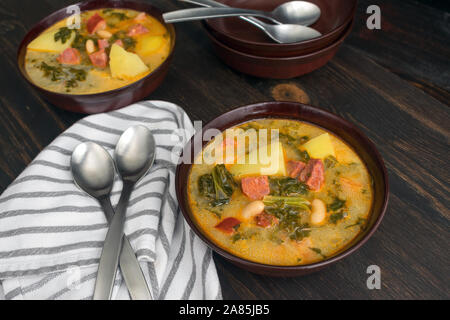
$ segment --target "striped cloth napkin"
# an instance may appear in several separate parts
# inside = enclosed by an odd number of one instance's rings
[[[89,140],[99,143],[112,154],[121,133],[132,125],[141,124],[147,126],[153,133],[157,143],[156,160],[150,171],[137,185],[132,193],[127,213],[125,231],[136,253],[154,299],[221,299],[221,289],[211,251],[190,229],[179,210],[176,200],[174,184],[176,159],[173,155],[173,148],[182,146],[194,132],[190,119],[180,107],[164,101],[143,101],[117,111],[89,116],[79,121],[59,136],[37,156],[18,178],[0,195],[0,279],[5,299],[92,299],[99,259],[107,229],[106,219],[97,201],[78,189],[73,183],[69,165],[72,150],[80,143]],[[113,292],[113,299],[131,299],[118,271]],[[116,177],[111,197],[113,205],[117,204],[122,186],[121,180]]]

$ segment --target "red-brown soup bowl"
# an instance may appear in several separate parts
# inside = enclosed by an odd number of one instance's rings
[[[334,114],[317,107],[291,102],[263,102],[237,108],[223,114],[213,120],[204,126],[201,132],[197,132],[186,145],[183,151],[184,155],[189,154],[188,159],[177,166],[175,186],[180,208],[186,220],[195,233],[214,251],[237,266],[255,273],[271,276],[298,276],[321,270],[323,268],[335,263],[353,253],[365,243],[374,233],[380,224],[387,208],[389,189],[387,172],[382,158],[375,146],[355,125]],[[217,129],[222,131],[239,124],[249,121],[264,118],[273,118],[290,119],[304,121],[326,129],[342,139],[355,150],[366,165],[373,179],[374,198],[366,228],[348,245],[334,255],[320,262],[307,265],[291,266],[280,266],[257,263],[235,256],[219,246],[208,237],[197,224],[190,209],[187,192],[188,179],[193,161],[196,155],[194,151],[198,151],[198,146],[204,146],[210,141],[203,141],[203,134],[210,129]]]
[[[257,56],[241,52],[229,47],[217,39],[213,34],[209,32],[209,27],[205,25],[208,37],[211,41],[214,52],[222,61],[232,68],[246,74],[262,78],[279,79],[289,79],[310,73],[325,65],[328,61],[332,59],[337,52],[340,46],[352,30],[354,20],[352,20],[342,35],[337,41],[318,51],[304,55],[288,57],[269,57]]]
[[[145,12],[162,22],[168,30],[172,40],[170,53],[166,60],[157,68],[148,75],[137,81],[123,87],[99,93],[89,94],[74,94],[60,93],[49,91],[40,87],[33,82],[28,75],[25,69],[25,57],[27,45],[42,32],[55,23],[71,15],[73,12],[67,12],[67,7],[61,9],[51,14],[40,21],[28,31],[18,48],[17,59],[18,67],[22,75],[33,88],[47,100],[53,104],[63,109],[70,111],[91,114],[104,112],[114,110],[129,105],[146,97],[160,85],[166,76],[174,50],[175,40],[175,28],[171,25],[165,24],[162,18],[162,11],[146,2],[140,2],[128,0],[93,0],[77,3],[81,11],[92,10],[106,8],[122,8]]]
[[[289,57],[303,55],[312,53],[330,45],[339,39],[345,31],[347,26],[354,17],[357,5],[357,0],[310,0],[309,2],[315,3],[321,10],[321,15],[318,21],[310,26],[322,33],[322,37],[296,43],[286,44],[280,44],[273,41],[260,30],[256,27],[238,18],[228,18],[212,19],[206,20],[206,24],[210,29],[212,34],[221,42],[227,46],[235,50],[252,55],[267,57]],[[263,0],[245,1],[247,0],[217,0],[229,6],[267,11],[271,11],[281,4],[290,0],[275,0],[271,1]]]

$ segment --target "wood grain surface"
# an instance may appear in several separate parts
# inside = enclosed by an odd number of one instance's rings
[[[265,80],[244,75],[230,69],[215,56],[199,22],[176,25],[178,37],[174,59],[166,80],[149,98],[171,101],[183,107],[193,120],[208,121],[235,106],[269,100],[289,100],[305,102],[325,108],[355,123],[374,141],[385,160],[389,173],[391,191],[389,207],[384,220],[375,235],[355,254],[321,272],[307,276],[289,279],[258,276],[239,269],[218,256],[214,256],[225,299],[450,299],[449,267],[450,263],[450,198],[449,194],[450,170],[450,111],[448,103],[450,99],[450,29],[448,5],[437,1],[391,1],[383,0],[375,1],[382,9],[382,30],[370,30],[366,28],[366,9],[374,1],[360,0],[353,31],[336,56],[324,67],[312,73],[293,80]],[[16,50],[27,29],[49,13],[76,1],[58,0],[1,0],[0,6],[0,145],[2,152],[0,159],[0,192],[4,190],[38,153],[60,133],[83,116],[63,111],[41,99],[21,77],[16,66]],[[375,264],[381,268],[382,286],[380,290],[368,290],[366,284],[368,266]],[[175,1],[154,0],[153,3],[164,11],[188,7]]]

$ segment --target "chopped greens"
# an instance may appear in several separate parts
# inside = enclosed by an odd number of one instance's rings
[[[93,40],[95,44],[97,41],[98,37],[94,35],[90,36],[85,36],[79,33],[78,29],[76,32],[76,35],[73,42],[72,43],[72,48],[74,48],[82,52],[86,51],[86,42],[89,40]]]
[[[363,218],[358,218],[358,220],[353,224],[345,227],[345,229],[351,228],[352,227],[359,226],[361,230],[365,230],[366,226],[366,224],[367,220]]]
[[[54,41],[56,42],[60,40],[63,44],[69,39],[71,35],[74,30],[67,27],[62,27],[55,33],[54,37]]]
[[[299,160],[305,163],[308,163],[310,159],[310,157],[307,151],[305,150],[301,151],[303,150],[296,149],[298,157],[299,157]]]
[[[109,16],[114,17],[120,20],[121,21],[128,19],[128,17],[125,13],[113,11],[109,13]]]
[[[278,178],[269,177],[269,182],[271,195],[276,196],[285,196],[300,195],[304,195],[308,193],[308,189],[307,185],[301,182],[297,179],[292,178],[288,177]]]
[[[211,174],[206,174],[199,177],[198,182],[198,186],[200,194],[205,197],[212,200],[209,204],[213,207],[216,207],[224,205],[229,203],[231,195],[233,194],[234,188],[236,186],[234,180],[232,176],[227,170],[223,164],[222,164],[214,167],[214,168]]]
[[[62,79],[64,75],[64,73],[61,66],[51,66],[46,63],[47,62],[42,61],[41,64],[40,66],[39,64],[39,69],[43,71],[45,77],[49,77],[51,80],[52,81],[56,81]]]
[[[328,205],[327,206],[328,211],[338,211],[344,207],[346,203],[346,200],[339,199],[337,196],[332,203]]]
[[[215,198],[215,191],[214,184],[212,176],[212,174],[205,174],[201,176],[200,176],[198,180],[198,188],[201,195],[205,197],[211,198]]]
[[[329,169],[330,168],[334,168],[338,162],[336,158],[335,157],[330,155],[331,156],[326,157],[324,161],[325,168]]]
[[[279,135],[280,141],[285,144],[295,147],[297,147],[302,144],[303,144],[309,140],[309,137],[307,136],[303,136],[299,138],[296,138],[288,134],[285,134],[280,132]]]
[[[301,219],[302,213],[306,212],[310,208],[303,202],[307,201],[301,198],[295,198],[297,203],[294,201],[287,202],[281,197],[269,197],[270,201],[264,201],[266,206],[265,209],[266,213],[273,215],[278,219],[278,230],[285,232],[290,239],[300,241],[304,238],[310,235],[310,231],[309,224],[302,224]],[[290,203],[295,203],[294,205],[290,205]],[[263,199],[267,200],[267,196]]]
[[[308,248],[313,251],[319,255],[323,258],[325,259],[327,257],[322,253],[321,249],[317,248],[310,248],[312,247]]]
[[[109,40],[110,45],[111,45],[118,40],[121,40],[124,46],[124,49],[127,50],[133,49],[136,45],[137,42],[136,41],[134,38],[127,36],[126,32],[122,30],[120,30],[112,35],[112,36]]]
[[[216,199],[230,198],[233,193],[233,189],[236,185],[232,176],[223,164],[220,164],[215,166],[212,172],[212,176],[213,178],[216,195]]]
[[[327,205],[327,210],[334,213],[330,214],[329,220],[331,223],[336,224],[347,216],[347,212],[344,212],[344,208],[346,204],[346,200],[339,199],[338,197],[335,197],[332,203]]]
[[[334,213],[330,215],[329,221],[334,224],[337,224],[340,220],[344,219],[347,215],[347,213],[342,211],[340,212]]]
[[[284,241],[273,232],[268,236],[268,238],[269,240],[277,244],[282,244]]]
[[[208,211],[212,213],[219,219],[223,218],[222,217],[222,213],[216,210],[209,209],[205,209]]]
[[[69,67],[69,71],[73,76],[74,77],[73,79],[77,81],[82,81],[86,80],[87,74],[86,70],[82,69],[79,69],[71,67],[70,69]]]
[[[297,207],[303,210],[307,211],[311,208],[309,208],[310,202],[307,200],[301,197],[293,197],[273,196],[264,196],[263,201],[266,206],[277,205],[281,203],[281,204],[294,207]]]
[[[232,243],[242,240],[247,240],[253,237],[258,235],[258,230],[250,228],[251,229],[244,230],[246,231],[236,232],[231,238],[231,240],[234,242]]]
[[[64,81],[65,86],[67,89],[72,88],[78,86],[78,82],[86,80],[87,74],[86,70],[82,69],[72,68],[74,67],[64,68],[61,66],[52,66],[42,61],[38,68],[43,71],[45,77],[49,78],[52,81],[60,81],[58,80]]]

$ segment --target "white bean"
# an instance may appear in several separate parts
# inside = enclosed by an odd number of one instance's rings
[[[95,50],[95,46],[93,40],[90,39],[86,41],[86,52],[89,54],[93,53]]]
[[[97,33],[100,37],[105,39],[109,39],[112,35],[111,33],[105,30],[100,30],[98,31],[97,32]]]
[[[250,203],[242,209],[241,215],[244,220],[248,220],[257,215],[263,212],[264,208],[264,203],[261,201],[257,200]]]
[[[325,221],[326,215],[326,208],[325,204],[322,200],[318,199],[314,199],[311,203],[311,214],[310,218],[311,224],[315,225],[319,225],[323,223]]]

